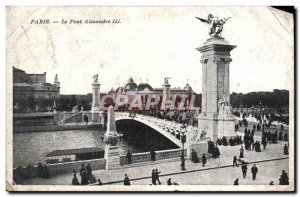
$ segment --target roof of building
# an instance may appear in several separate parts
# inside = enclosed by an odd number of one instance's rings
[[[119,87],[114,91],[117,93],[122,93],[124,91],[124,87]]]
[[[138,91],[142,91],[146,89],[147,88],[151,91],[153,91],[153,88],[147,83],[140,83],[137,87]]]
[[[107,93],[111,94],[109,93],[115,93],[115,91],[112,87],[111,90]]]
[[[13,66],[13,71],[16,72],[25,72],[25,71],[20,69]]]
[[[71,149],[59,150],[55,150],[46,155],[46,157],[58,156],[67,155],[83,154],[85,153],[102,152],[104,151],[104,149],[97,147],[89,147],[91,148],[87,148]]]

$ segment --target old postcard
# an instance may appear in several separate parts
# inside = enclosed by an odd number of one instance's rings
[[[210,7],[192,6],[138,7],[90,6],[38,7],[6,6],[7,115],[7,183],[6,187],[8,191],[152,191],[279,191],[290,192],[295,191],[294,86],[294,7],[287,7],[283,10],[275,7]]]

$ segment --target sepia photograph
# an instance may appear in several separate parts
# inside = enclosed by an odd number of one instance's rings
[[[295,7],[249,6],[42,6],[37,7],[23,6],[6,6],[6,190],[12,192],[26,191],[67,192],[77,191],[88,192],[248,192],[295,192],[296,167],[295,150],[296,145],[295,132]]]

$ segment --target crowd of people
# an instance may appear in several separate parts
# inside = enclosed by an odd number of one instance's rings
[[[191,161],[194,163],[199,163],[200,162],[196,151],[193,149],[192,148],[191,157]],[[201,158],[203,168],[204,167],[206,163],[206,159],[207,159],[205,154],[204,152]]]
[[[18,166],[15,170],[13,176],[14,181],[17,183],[21,182],[24,179],[29,179],[37,177],[38,178],[42,178],[46,179],[50,178],[50,172],[47,165],[45,163],[39,162],[37,166],[34,166],[30,164],[26,167]]]
[[[154,117],[171,121],[174,121],[178,123],[194,126],[198,126],[198,120],[197,120],[195,111],[184,110],[178,111],[163,111],[155,110],[151,111],[139,111],[136,113],[140,114]]]
[[[82,163],[82,165],[79,171],[79,175],[81,176],[81,182],[79,182],[77,177],[77,173],[75,169],[73,169],[73,174],[72,185],[86,185],[90,184],[95,183],[97,182],[93,174],[92,175],[92,170],[90,165],[89,163],[86,167],[84,163]],[[101,182],[101,181],[99,178],[98,181],[99,185]]]

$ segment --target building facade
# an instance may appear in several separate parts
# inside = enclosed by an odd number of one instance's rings
[[[52,110],[54,103],[60,96],[60,83],[56,74],[53,84],[47,83],[46,78],[46,71],[42,74],[28,74],[23,70],[13,67],[13,104],[15,112],[22,112],[43,111],[47,111]]]
[[[168,101],[176,96],[175,111],[179,106],[182,102],[187,110],[188,108],[193,96],[195,101],[191,101],[194,103],[193,107],[199,109],[201,102],[201,95],[197,94],[193,91],[191,86],[187,83],[183,88],[178,87],[176,88],[172,88],[170,82],[169,84],[168,78],[166,78],[161,88],[153,88],[149,83],[144,83],[136,84],[131,77],[128,82],[123,86],[119,87],[115,90],[112,88],[108,93],[110,96],[111,94],[116,102],[118,95],[122,95],[128,97],[128,102],[122,106],[119,107],[119,109],[123,109],[125,110],[129,108],[131,103],[133,102],[136,96],[140,96],[142,99],[143,110],[146,110],[146,102],[148,101],[148,97],[154,95],[160,98],[159,102],[155,106],[150,106],[150,110],[157,109],[162,111],[162,103],[165,107],[163,110],[170,110],[170,103],[164,103],[164,96]],[[185,98],[185,101],[182,99]]]

